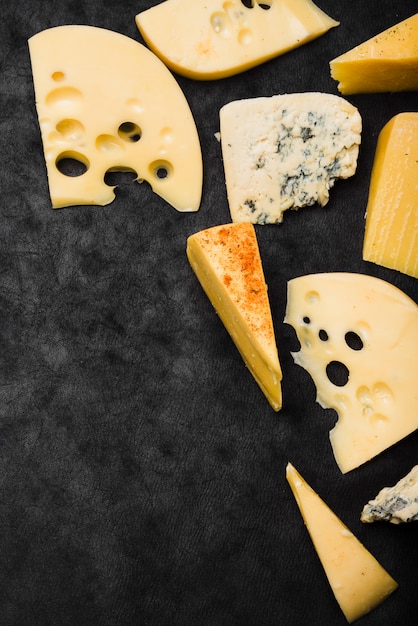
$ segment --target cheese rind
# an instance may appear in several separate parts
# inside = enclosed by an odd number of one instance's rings
[[[187,256],[193,270],[207,295],[239,351],[245,363],[274,410],[278,411],[282,405],[280,381],[282,377],[264,274],[254,227],[249,224],[227,224],[210,228],[191,235],[187,241]]]
[[[287,94],[232,101],[222,107],[220,111],[220,136],[228,200],[232,221],[265,224],[282,222],[284,210],[319,204],[323,206],[329,201],[329,191],[337,179],[353,176],[356,170],[362,124],[361,116],[355,107],[339,96],[316,92]]]
[[[352,623],[377,607],[398,587],[397,583],[374,557],[300,475],[289,462],[286,468],[286,477],[294,495],[306,526],[335,597],[348,622]]]
[[[52,204],[54,208],[80,204],[106,205],[114,200],[115,194],[113,188],[105,183],[104,177],[109,171],[133,171],[140,180],[146,180],[155,192],[179,211],[197,211],[200,205],[203,175],[202,156],[196,127],[188,103],[178,84],[163,63],[147,48],[129,37],[105,29],[81,25],[67,25],[44,30],[29,39],[29,45],[37,110],[41,132]],[[79,166],[78,175],[71,175],[60,166],[67,158]]]
[[[418,387],[417,383],[418,361],[418,307],[405,293],[383,280],[366,275],[336,272],[297,277],[289,281],[285,321],[295,329],[301,348],[293,354],[294,361],[308,372],[315,383],[318,403],[323,407],[334,409],[338,415],[338,421],[329,434],[336,462],[343,473],[352,470],[401,440],[418,428]]]
[[[338,23],[323,12],[310,0],[275,0],[271,2],[254,2],[252,7],[248,7],[240,0],[208,0],[204,3],[200,0],[167,0],[136,15],[136,24],[147,45],[175,72],[193,79],[208,80],[218,79],[239,73],[319,37]]]
[[[385,487],[379,491],[376,497],[368,502],[364,507],[361,514],[361,521],[365,523],[371,523],[377,521],[387,521],[394,524],[398,524],[407,522],[418,521],[418,465],[416,465],[392,487]]]
[[[384,126],[379,135],[371,176],[367,208],[363,249],[363,259],[418,278],[418,112],[405,112],[396,115]]]
[[[338,82],[338,90],[344,95],[360,93],[368,93],[410,91],[418,90],[418,13],[389,28],[334,59],[330,61],[331,76]]]

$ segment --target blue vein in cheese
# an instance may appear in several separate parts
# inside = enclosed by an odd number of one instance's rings
[[[415,465],[408,474],[397,482],[394,486],[383,488],[378,494],[375,499],[371,500],[365,505],[361,514],[361,521],[367,523],[371,523],[375,521],[388,521],[394,524],[398,524],[404,522],[418,521],[418,465]]]
[[[315,92],[299,93],[232,101],[220,109],[220,135],[228,199],[232,222],[246,221],[257,224],[281,223],[284,210],[319,204],[323,206],[329,201],[329,191],[338,178],[347,178],[355,174],[361,137],[362,121],[358,110],[343,98],[330,94]]]

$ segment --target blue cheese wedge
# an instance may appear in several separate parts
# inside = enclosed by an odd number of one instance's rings
[[[228,200],[232,221],[259,224],[282,223],[284,210],[315,205],[325,206],[329,199],[329,191],[337,179],[345,179],[354,175],[356,170],[362,127],[362,119],[357,109],[343,98],[335,95],[317,92],[306,92],[238,100],[227,103],[220,109],[220,137]]]
[[[418,521],[418,465],[415,465],[408,474],[397,482],[394,486],[383,488],[378,494],[375,499],[371,500],[365,505],[361,514],[361,521],[367,523],[371,523],[375,521],[387,521],[395,524],[399,524],[405,522]]]

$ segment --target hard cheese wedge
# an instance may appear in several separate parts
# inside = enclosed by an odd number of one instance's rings
[[[199,232],[190,236],[187,243],[187,254],[190,264],[208,297],[231,336],[249,369],[274,410],[278,411],[281,407],[281,372],[266,285],[254,227],[249,223],[216,226]]]
[[[405,112],[394,116],[384,127],[379,136],[371,177],[366,215],[366,223],[363,250],[363,259],[413,276],[418,278],[418,112]]]
[[[368,613],[384,601],[398,586],[397,582],[392,578],[373,556],[304,480],[290,462],[286,469],[286,476],[296,500],[304,521],[335,597],[348,622],[351,623]]]
[[[343,473],[358,467],[418,428],[418,307],[406,294],[383,280],[365,275],[336,272],[303,276],[290,280],[288,284],[288,298],[285,319],[295,330],[301,347],[299,352],[293,353],[294,362],[306,369],[316,385],[318,402],[322,407],[335,409],[339,419],[329,435],[336,461]]]
[[[418,90],[418,13],[395,25],[330,61],[331,77],[339,81],[338,88],[342,94],[389,92]]]
[[[355,174],[361,134],[362,121],[358,110],[344,99],[336,95],[314,92],[305,92],[231,101],[220,109],[220,135],[228,199],[232,222],[246,221],[259,224],[280,223],[285,210],[318,204],[323,206],[329,201],[329,191],[338,178],[347,178]]]
[[[147,181],[155,192],[179,211],[195,211],[199,208],[202,189],[202,158],[198,135],[190,109],[182,91],[169,71],[159,59],[143,45],[123,35],[103,29],[87,26],[71,25],[48,29],[33,36],[29,41],[37,110],[44,149],[53,208],[81,204],[107,205],[115,198],[114,190],[103,181],[108,171],[133,171],[141,179]],[[68,159],[77,166],[74,170],[78,175],[62,167]]]
[[[249,8],[240,0],[209,0],[204,2],[200,0],[168,0],[136,15],[136,24],[145,41],[156,54],[174,71],[194,79],[207,80],[220,78],[239,73],[299,46],[323,34],[339,24],[323,12],[310,0],[278,0],[263,2],[254,1]]]

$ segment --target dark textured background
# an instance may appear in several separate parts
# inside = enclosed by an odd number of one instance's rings
[[[338,472],[327,436],[336,416],[315,404],[315,390],[307,373],[293,364],[290,351],[295,345],[294,332],[283,324],[287,279],[318,271],[354,271],[381,277],[417,299],[417,280],[362,261],[361,252],[369,179],[378,133],[388,118],[403,110],[417,110],[417,93],[349,96],[362,113],[364,130],[356,176],[336,184],[327,207],[288,212],[281,227],[257,227],[283,370],[283,410],[274,414],[251,377],[191,271],[184,253],[188,234],[229,220],[219,143],[215,140],[219,108],[231,99],[312,90],[338,93],[329,73],[328,60],[417,11],[417,1],[320,0],[319,6],[342,24],[319,39],[244,74],[221,81],[202,83],[178,78],[194,114],[202,145],[205,173],[201,210],[194,214],[179,214],[145,186],[122,181],[115,201],[110,206],[51,209],[34,100],[27,39],[41,29],[75,22],[110,28],[141,41],[133,16],[156,2],[99,0],[1,1],[0,42],[1,85],[0,222],[0,626],[318,626],[346,624],[329,587],[285,479],[285,466],[289,459],[401,585],[397,593],[361,622],[367,626],[417,623],[418,527],[360,524],[360,509],[382,486],[394,483],[417,462],[418,432],[347,476]]]

